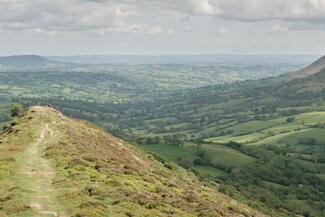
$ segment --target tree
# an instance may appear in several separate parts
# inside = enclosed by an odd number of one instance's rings
[[[186,169],[191,168],[189,167],[193,166],[193,162],[190,160],[188,156],[181,156],[179,157],[178,157],[176,161],[178,164]]]
[[[18,104],[13,104],[11,107],[11,116],[14,117],[21,115],[22,111],[23,113],[23,109],[22,105]]]
[[[294,117],[291,117],[287,118],[286,122],[289,123],[291,123],[295,121],[295,118]]]
[[[311,138],[309,142],[309,144],[315,146],[313,145],[317,145],[317,142],[315,138]]]

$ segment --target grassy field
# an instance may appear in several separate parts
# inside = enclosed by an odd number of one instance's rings
[[[237,134],[245,134],[253,132],[257,132],[261,130],[263,130],[269,128],[273,126],[273,124],[267,121],[261,121],[255,120],[257,121],[251,121],[240,124],[235,125],[234,127],[227,128],[224,130],[233,131]]]
[[[158,154],[168,160],[176,162],[180,158],[184,158],[189,159],[192,163],[192,168],[196,169],[203,175],[217,176],[221,176],[225,174],[222,170],[216,168],[211,166],[204,166],[194,165],[193,162],[198,156],[198,151],[196,147],[190,146],[179,147],[168,145],[156,144],[151,145],[143,145],[141,146],[145,151],[149,152],[153,152]],[[212,159],[212,163],[218,164],[219,166],[240,167],[245,166],[245,165],[254,161],[254,158],[253,158],[241,153],[238,151],[228,147],[217,145],[204,144],[200,147],[204,150],[206,150],[209,156],[208,157]]]
[[[270,136],[257,142],[251,143],[251,145],[260,145],[264,144],[281,145],[279,146],[288,145],[310,145],[311,140],[315,138],[315,144],[313,145],[320,144],[324,144],[325,142],[325,129],[311,128],[307,128],[309,129],[296,130],[285,133],[278,134],[274,136]]]
[[[152,145],[145,145],[141,146],[145,151],[150,152],[158,153],[168,160],[172,161],[176,161],[179,157],[187,157],[190,159],[195,159],[196,155],[197,157],[197,152],[196,148],[192,147],[184,147],[186,148],[181,147],[166,145],[158,144],[154,144]]]
[[[219,143],[227,143],[231,141],[251,145],[277,145],[281,146],[290,145],[309,145],[313,138],[317,144],[325,144],[325,129],[322,128],[325,121],[325,112],[307,112],[309,113],[304,113],[287,117],[276,118],[265,121],[250,121],[243,123],[222,130],[232,132],[227,135],[208,138],[204,141]],[[293,121],[287,122],[288,117]]]
[[[245,165],[246,164],[253,162],[254,160],[253,158],[243,154],[231,148],[219,145],[212,145],[206,144],[208,145],[202,145],[203,148],[208,151],[208,155],[209,154],[211,158],[213,158],[215,162],[221,165],[226,165],[232,167],[240,167]]]
[[[208,176],[213,177],[222,177],[226,176],[226,173],[223,171],[219,169],[209,166],[201,166],[195,165],[191,168],[197,169],[195,170],[199,171],[200,175],[202,175],[204,177]]]
[[[248,143],[252,143],[258,141],[259,141],[267,135],[264,133],[252,133],[245,135],[241,136],[225,135],[227,136],[214,137],[206,139],[204,140],[208,142],[221,143],[228,143],[231,141],[232,141],[245,144]]]

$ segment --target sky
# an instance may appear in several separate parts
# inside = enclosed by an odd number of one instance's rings
[[[295,54],[313,54],[320,55],[324,54],[325,42],[325,0],[0,0],[0,56],[27,54],[50,55],[181,55],[208,54],[272,54],[276,55]]]

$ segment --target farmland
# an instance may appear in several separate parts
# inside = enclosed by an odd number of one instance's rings
[[[1,96],[4,102],[1,108],[3,122],[9,119],[8,108],[9,102],[19,102],[25,106],[50,103],[66,115],[95,122],[111,133],[138,145],[148,152],[157,154],[168,161],[173,161],[196,174],[209,185],[218,186],[219,190],[247,203],[254,207],[261,203],[273,208],[294,211],[297,204],[301,207],[299,214],[307,213],[311,216],[321,216],[324,198],[323,179],[325,173],[324,142],[325,99],[323,89],[316,83],[323,80],[324,73],[301,79],[293,79],[285,75],[260,80],[238,81],[233,78],[227,83],[211,86],[202,86],[214,82],[212,78],[194,87],[190,82],[194,72],[184,73],[181,65],[174,73],[164,72],[160,75],[169,76],[169,86],[162,81],[162,76],[143,74],[143,81],[133,79],[131,75],[121,75],[126,72],[115,73],[106,71],[96,72],[33,72],[1,73]],[[304,191],[299,190],[300,185],[305,186]],[[144,66],[136,66],[137,70]]]

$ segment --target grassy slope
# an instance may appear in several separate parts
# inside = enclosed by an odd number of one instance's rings
[[[33,107],[25,116],[15,121],[1,136],[0,171],[0,216],[38,216],[40,210],[30,205],[41,195],[34,195],[43,190],[45,184],[28,178],[24,180],[19,171],[36,167],[38,162],[43,165],[42,169],[55,172],[55,176],[46,178],[51,180],[46,188],[51,188],[50,200],[35,201],[42,204],[48,210],[64,213],[68,216],[87,216],[91,217],[104,216],[187,216],[264,216],[251,209],[213,190],[203,186],[193,175],[172,164],[159,162],[152,157],[112,136],[90,123],[68,118],[48,108],[38,107]],[[36,150],[36,156],[28,154]],[[40,191],[32,189],[40,187]],[[21,185],[22,181],[26,185]]]

